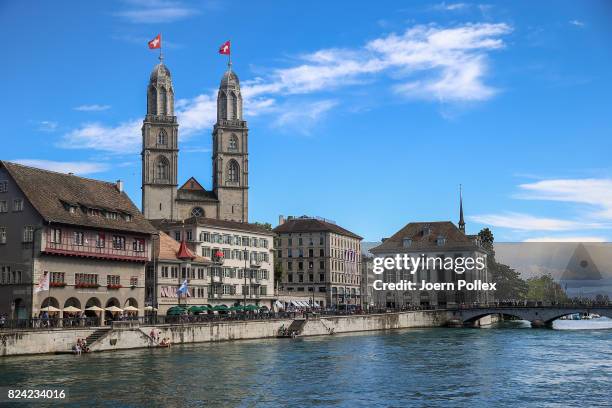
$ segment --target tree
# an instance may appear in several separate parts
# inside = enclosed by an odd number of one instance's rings
[[[539,277],[530,278],[527,280],[528,290],[527,298],[530,300],[548,302],[563,302],[568,300],[567,294],[561,285],[554,280],[550,275],[544,275]]]
[[[253,224],[261,227],[267,230],[272,231],[272,225],[269,223],[264,223],[256,222]]]
[[[490,281],[498,284],[494,293],[495,300],[521,300],[525,299],[529,289],[527,283],[520,277],[520,273],[507,265],[499,263],[495,260],[494,241],[494,236],[489,228],[485,228],[480,231],[478,235],[481,241],[482,246],[488,252],[487,261],[487,265],[490,276]]]

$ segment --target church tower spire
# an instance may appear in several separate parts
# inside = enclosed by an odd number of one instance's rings
[[[142,135],[142,207],[145,218],[150,219],[178,219],[178,215],[175,202],[177,189],[178,138],[178,125],[174,111],[174,91],[170,71],[163,62],[163,57],[160,53],[160,63],[155,66],[151,74],[147,90],[147,113],[143,122]]]
[[[460,183],[460,208],[459,221],[458,225],[460,230],[465,234],[465,225],[463,209],[462,198],[462,187]]]
[[[243,119],[242,99],[239,80],[230,63],[222,78],[218,92],[217,105],[217,121],[213,130],[213,189],[219,201],[217,218],[242,222],[248,222],[248,130],[247,123]]]

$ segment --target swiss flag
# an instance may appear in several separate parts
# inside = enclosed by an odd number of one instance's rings
[[[158,34],[155,38],[148,42],[148,45],[149,49],[156,49],[161,48],[161,34]]]
[[[228,40],[220,46],[219,50],[219,54],[225,55],[229,55],[230,53],[230,47],[231,45],[229,40]]]

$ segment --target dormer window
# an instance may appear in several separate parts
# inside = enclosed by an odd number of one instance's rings
[[[436,244],[439,246],[444,246],[446,243],[446,239],[445,237],[440,235],[441,236],[438,236],[436,240]]]
[[[412,243],[412,239],[410,238],[404,238],[403,241],[403,246],[404,248],[408,248],[411,247]]]
[[[125,216],[124,217],[126,222],[131,222],[132,220],[132,216],[129,214],[125,214]]]
[[[423,236],[428,236],[431,232],[431,227],[429,225],[425,225],[427,226],[424,226],[422,232]]]
[[[106,218],[113,220],[115,220],[119,217],[118,216],[117,212],[107,212],[106,214]]]

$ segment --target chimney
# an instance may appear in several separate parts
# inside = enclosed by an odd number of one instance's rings
[[[116,183],[116,187],[118,191],[122,193],[124,188],[123,181],[121,180],[117,180]]]
[[[285,217],[283,215],[279,215],[279,225],[281,225],[285,223]]]

